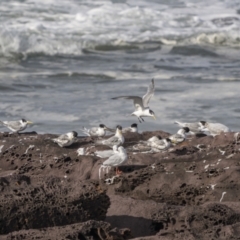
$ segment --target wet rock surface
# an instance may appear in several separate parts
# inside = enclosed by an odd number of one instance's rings
[[[201,135],[192,137],[167,151],[158,153],[134,153],[128,150],[128,161],[126,165],[120,167],[123,173],[116,178],[114,167],[108,173],[103,170],[99,180],[99,168],[104,160],[92,155],[97,150],[110,149],[105,146],[93,146],[94,139],[89,137],[79,138],[78,142],[67,148],[61,148],[50,140],[57,135],[46,134],[42,135],[33,132],[29,133],[16,134],[0,133],[0,233],[3,239],[32,239],[36,236],[41,239],[155,239],[240,239],[240,181],[240,137],[234,133],[222,134],[214,138],[210,136]],[[153,136],[166,137],[170,134],[160,131],[155,132],[133,133],[126,133],[124,147],[129,148],[140,140],[146,140]],[[89,155],[79,155],[78,148],[86,148]]]

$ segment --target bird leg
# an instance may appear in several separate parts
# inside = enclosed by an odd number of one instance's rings
[[[116,175],[119,175],[123,172],[119,170],[117,166],[116,169]]]
[[[139,116],[138,118],[139,122],[142,123],[141,119],[140,118]]]
[[[141,117],[140,117],[142,121],[146,121]]]

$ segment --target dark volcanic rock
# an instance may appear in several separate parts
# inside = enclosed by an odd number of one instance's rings
[[[65,225],[73,223],[86,221],[90,219],[104,220],[110,203],[109,199],[105,193],[99,188],[98,184],[92,183],[88,181],[82,182],[78,181],[69,183],[67,179],[61,179],[57,177],[49,177],[45,178],[41,177],[30,177],[23,175],[14,175],[0,178],[1,195],[0,198],[0,233],[3,234],[22,229],[39,228]]]
[[[49,139],[56,136],[51,134],[39,135],[35,133],[14,134],[10,135],[5,133],[0,135],[0,188],[1,192],[0,201],[0,226],[1,234],[10,233],[6,237],[17,236],[12,239],[20,239],[21,234],[27,239],[31,239],[34,234],[42,239],[71,239],[75,239],[87,220],[104,220],[109,223],[92,221],[81,239],[121,239],[128,238],[118,229],[130,228],[133,238],[149,240],[164,239],[239,239],[240,233],[239,201],[240,197],[240,134],[237,140],[233,133],[222,134],[215,137],[201,135],[193,137],[165,152],[150,154],[128,152],[129,159],[126,165],[119,168],[124,172],[121,176],[112,178],[115,174],[114,168],[108,173],[102,171],[102,179],[99,181],[99,167],[104,160],[93,155],[79,156],[76,150],[80,147],[88,148],[88,152],[93,154],[97,150],[110,149],[105,146],[94,146],[92,137],[80,138],[78,142],[68,148],[61,148]],[[158,132],[126,133],[124,147],[130,147],[140,140],[146,140],[155,135],[167,137],[168,133],[157,131]],[[116,234],[119,238],[112,238],[109,232]]]
[[[34,229],[27,230],[23,230],[9,234],[5,236],[2,236],[1,240],[20,240],[27,239],[25,240],[40,239],[54,239],[63,240],[68,239],[101,240],[121,240],[130,239],[131,235],[129,229],[120,229],[120,230],[112,228],[109,223],[91,220],[83,223],[72,224],[67,226],[60,227],[56,227],[44,228],[40,230]]]

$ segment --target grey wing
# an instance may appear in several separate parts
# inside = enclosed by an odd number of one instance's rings
[[[229,132],[230,130],[228,127],[220,123],[208,123],[207,129],[208,128],[211,132],[215,133],[224,132]]]
[[[165,144],[164,141],[160,140],[154,142],[150,142],[151,147],[152,146],[157,145],[164,145]]]
[[[150,151],[151,150],[151,146],[150,146],[147,144],[143,144],[139,143],[141,144],[137,144],[132,147],[133,150],[138,151]]]
[[[92,136],[96,136],[97,134],[97,132],[98,128],[96,127],[94,127],[89,130],[89,134]]]
[[[77,141],[77,138],[71,139],[69,139],[68,135],[64,134],[62,135],[61,135],[57,138],[53,139],[52,138],[53,142],[58,143],[61,147],[68,146]]]
[[[139,142],[131,147],[128,148],[132,151],[146,151],[150,149],[151,149],[151,148],[150,144],[146,141],[144,141],[140,140]]]
[[[177,124],[182,127],[187,127],[189,128],[191,132],[196,133],[200,132],[199,128],[200,126],[198,122],[188,123],[184,123],[177,121],[173,122],[176,124]]]
[[[116,155],[113,155],[107,159],[107,160],[103,162],[103,165],[112,166],[116,166],[120,165],[122,161],[121,162],[121,158],[119,154],[114,154]]]
[[[165,148],[166,146],[164,141],[159,140],[159,141],[152,143],[152,147],[156,149],[160,149],[161,150]]]
[[[149,102],[151,98],[154,94],[155,88],[154,79],[152,79],[152,80],[148,87],[147,93],[143,96],[142,101],[143,101],[143,105],[144,107],[148,107]]]
[[[178,143],[184,141],[184,139],[182,135],[178,134],[173,134],[175,135],[172,135],[168,138],[171,139],[174,143]]]
[[[138,109],[142,110],[144,107],[143,103],[143,99],[141,97],[135,96],[120,96],[119,97],[111,98],[115,100],[115,99],[119,99],[121,98],[125,99],[129,99],[133,100],[134,105],[135,109],[136,110],[140,110]]]
[[[185,123],[185,127],[187,127],[191,130],[189,131],[195,132],[199,132],[199,127],[200,127],[198,123],[197,122],[195,123]]]
[[[186,123],[178,122],[180,121],[176,121],[173,123],[177,124],[182,127],[186,127]]]
[[[103,144],[110,145],[114,146],[112,145],[118,145],[120,143],[120,139],[118,137],[114,136],[108,139],[104,140],[103,139]]]
[[[66,141],[66,142],[70,140],[69,139],[68,135],[64,134],[62,135],[60,135],[57,139],[61,141],[61,142]]]
[[[15,130],[17,130],[21,128],[21,123],[17,121],[10,121],[6,123],[4,121],[3,123],[7,126]]]
[[[113,150],[106,150],[102,151],[97,151],[96,150],[95,155],[101,158],[106,158],[111,156],[115,153],[114,152]]]

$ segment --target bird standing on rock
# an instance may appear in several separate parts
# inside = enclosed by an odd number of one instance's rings
[[[150,109],[148,105],[151,98],[154,94],[155,89],[154,80],[153,78],[148,88],[147,92],[142,98],[138,96],[121,96],[112,98],[113,100],[122,98],[125,99],[129,99],[133,100],[134,106],[135,106],[135,110],[131,115],[137,116],[140,123],[145,120],[142,118],[145,117],[151,117],[155,119],[156,119],[154,112]]]
[[[231,130],[226,126],[220,123],[210,123],[205,121],[201,121],[199,122],[200,126],[200,130],[203,132],[209,132],[210,134],[210,135],[214,136],[218,135],[223,132],[225,133],[227,132],[231,132]]]
[[[33,124],[33,123],[24,119],[22,119],[18,121],[0,121],[1,124],[5,126],[9,129],[14,133],[19,133],[21,131],[25,130],[29,124]]]
[[[98,140],[94,143],[97,145],[106,145],[112,148],[115,144],[116,145],[118,146],[123,144],[125,140],[123,135],[122,134],[122,126],[118,125],[116,128],[116,132],[115,135],[107,139],[99,140]]]
[[[116,167],[116,175],[120,175],[122,173],[118,168],[118,166],[122,165],[126,162],[128,158],[126,150],[121,146],[119,147],[118,147],[117,151],[105,161],[104,161],[99,169],[99,178],[101,178],[100,173],[102,168]]]

